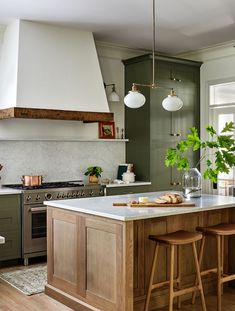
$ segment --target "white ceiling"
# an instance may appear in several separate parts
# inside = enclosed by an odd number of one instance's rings
[[[0,23],[5,23],[12,19],[16,18],[75,26],[93,32],[97,40],[108,42],[133,48],[144,49],[151,49],[152,23],[152,0],[58,0],[0,0]],[[156,49],[161,52],[176,53],[192,50],[221,43],[235,39],[235,0],[156,0],[157,14],[157,39]]]

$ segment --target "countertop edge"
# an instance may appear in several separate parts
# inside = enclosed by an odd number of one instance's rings
[[[114,183],[105,185],[107,189],[108,188],[124,187],[136,186],[140,186],[151,185],[151,182],[146,182],[136,181],[138,182],[130,183],[120,183],[122,184]]]
[[[0,186],[0,196],[3,195],[8,195],[17,194],[21,194],[22,192],[23,191],[14,189],[6,188],[1,188]]]
[[[216,210],[235,207],[235,203],[231,203],[212,206],[202,207],[167,207],[163,208],[165,209],[169,209],[169,210],[170,211],[164,211],[159,214],[156,210],[156,214],[147,215],[129,216],[125,217],[107,213],[99,211],[90,210],[79,207],[74,207],[68,206],[67,207],[65,203],[55,203],[48,201],[44,202],[45,205],[54,207],[67,210],[78,212],[91,215],[103,217],[115,220],[124,221],[124,222],[145,219],[157,218],[178,215],[187,214],[200,212],[204,212],[212,210]],[[161,208],[144,208],[146,211],[155,209],[160,211]],[[177,211],[174,209],[174,211],[170,210],[170,209],[175,208],[177,208],[178,210]]]

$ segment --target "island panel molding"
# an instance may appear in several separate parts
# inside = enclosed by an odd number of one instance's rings
[[[106,222],[108,221],[95,216],[88,216],[79,213],[64,211],[59,209],[48,207],[48,245],[53,245],[48,251],[48,283],[46,291],[49,295],[59,295],[63,301],[64,294],[58,294],[61,292],[66,293],[72,297],[68,303],[70,307],[76,302],[79,307],[83,305],[83,301],[91,307],[85,310],[94,310],[91,306],[100,310],[119,310],[117,311],[129,310],[133,304],[133,292],[131,287],[133,280],[133,265],[131,259],[126,267],[126,256],[133,258],[133,245],[128,243],[124,238],[128,237],[129,241],[133,241],[132,234],[132,222],[128,223],[123,223],[115,221]]]
[[[194,200],[199,208],[191,208],[191,213],[186,207],[184,213],[178,214],[175,208],[171,214],[162,216],[158,208],[149,210],[153,217],[149,218],[143,213],[142,219],[117,220],[111,219],[108,215],[103,217],[92,215],[92,204],[93,200],[98,206],[102,203],[103,209],[107,208],[112,209],[110,203],[113,198],[107,197],[83,200],[82,204],[87,206],[84,212],[66,209],[68,202],[64,202],[65,210],[62,202],[47,202],[48,208],[49,233],[48,238],[48,284],[46,288],[46,293],[72,308],[87,311],[91,310],[114,311],[143,311],[146,297],[148,284],[155,244],[149,239],[149,235],[160,235],[179,230],[195,231],[196,226],[210,226],[222,223],[235,222],[235,198],[218,196],[202,196],[202,198]],[[71,239],[76,245],[69,243],[68,247],[78,249],[76,260],[77,260],[76,269],[73,265],[69,268],[78,274],[77,283],[73,292],[67,285],[71,274],[64,274],[63,269],[60,270],[59,265],[67,264],[65,256],[61,256],[63,262],[58,263],[54,259],[55,254],[58,254],[55,243],[57,231],[52,226],[59,218],[64,220],[67,224],[60,228],[67,232],[59,232],[67,236],[73,229],[76,222],[76,233],[78,237],[77,241]],[[182,284],[193,284],[195,280],[195,268],[191,258],[191,248],[187,246],[181,246],[181,270]],[[216,248],[215,239],[209,238],[206,242],[202,265],[202,269],[210,269],[216,267]],[[160,247],[159,262],[154,277],[154,282],[165,282],[168,277],[167,269],[168,263],[168,249]],[[225,253],[230,255],[225,257],[225,269],[230,273],[235,273],[235,257],[234,238],[229,239],[225,244]],[[169,300],[168,293],[164,288],[153,292],[151,296],[150,309],[162,308],[167,305]],[[213,292],[216,285],[216,279],[203,278],[203,285],[206,294]],[[55,270],[60,276],[60,284],[56,282]],[[71,200],[70,204],[78,203],[80,200]],[[148,197],[153,194],[156,198],[157,193],[147,193]],[[125,207],[118,207],[124,214]],[[188,299],[187,295],[182,297],[182,301]],[[128,195],[129,200],[137,195]],[[219,205],[220,200],[223,200],[223,205]],[[108,281],[110,288],[106,285]],[[59,206],[49,206],[55,204]]]
[[[29,108],[11,107],[13,108],[0,109],[0,120],[3,119],[19,118],[28,119],[40,119],[63,120],[80,121],[87,122],[104,122],[113,121],[114,117],[113,113],[105,112],[97,112],[75,111],[66,110],[46,109]]]

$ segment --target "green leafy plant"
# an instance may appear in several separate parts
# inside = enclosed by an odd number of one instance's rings
[[[205,128],[210,137],[210,140],[202,141],[199,136],[197,129],[194,127],[190,128],[190,132],[185,140],[182,140],[178,142],[175,148],[168,148],[165,159],[165,166],[176,166],[178,170],[188,170],[190,167],[190,163],[187,155],[192,151],[197,151],[201,149],[201,156],[198,162],[194,167],[197,167],[203,161],[205,160],[206,168],[203,174],[204,178],[209,180],[213,182],[217,182],[217,177],[219,173],[229,173],[229,171],[235,164],[235,157],[234,153],[235,149],[235,141],[233,137],[233,133],[235,128],[233,122],[226,123],[224,127],[221,132],[222,133],[217,133],[213,126],[209,125]],[[212,159],[214,159],[212,163]]]
[[[101,173],[103,172],[102,168],[98,166],[91,166],[87,168],[85,173],[84,174],[84,175],[89,176],[95,176],[98,177],[96,178],[101,177]]]

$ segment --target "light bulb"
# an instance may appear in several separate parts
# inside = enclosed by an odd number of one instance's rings
[[[163,100],[162,105],[164,109],[171,112],[179,110],[182,108],[183,104],[182,100],[176,95],[175,91],[172,90],[170,95],[169,95]]]
[[[146,100],[144,95],[140,93],[137,89],[135,84],[133,84],[132,89],[124,98],[124,104],[130,108],[138,108],[142,107],[145,103]]]

